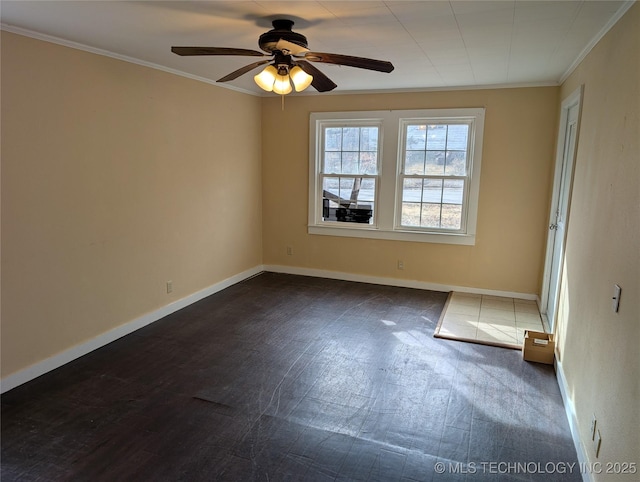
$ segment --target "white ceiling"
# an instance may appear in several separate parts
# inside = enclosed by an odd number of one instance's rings
[[[294,30],[306,36],[312,51],[346,54],[391,61],[396,69],[390,74],[320,63],[314,64],[339,85],[335,92],[432,89],[443,88],[530,85],[554,85],[562,81],[575,65],[631,5],[632,1],[557,0],[551,1],[456,1],[149,1],[1,1],[0,14],[3,29],[138,62],[211,82],[258,59],[250,57],[180,57],[170,52],[170,46],[202,46],[233,47],[258,50],[258,36],[271,28],[271,19],[286,17],[295,21]],[[264,94],[251,79],[259,69],[224,85],[242,91]]]

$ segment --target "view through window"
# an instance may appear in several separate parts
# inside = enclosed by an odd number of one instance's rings
[[[359,127],[327,127],[324,131],[324,151],[321,174],[323,190],[323,220],[330,221],[372,224],[373,215],[375,208],[376,191],[378,172],[378,156],[379,126]]]
[[[406,227],[416,227],[458,231],[463,228],[463,209],[465,198],[465,188],[467,183],[469,142],[469,124],[464,123],[454,124],[430,124],[410,122],[405,124],[403,132],[404,141],[402,179],[402,199],[400,219],[400,225]]]
[[[484,116],[484,109],[440,109],[436,110],[312,113],[310,130],[309,230],[310,234],[321,234],[462,244],[474,244],[477,210]]]

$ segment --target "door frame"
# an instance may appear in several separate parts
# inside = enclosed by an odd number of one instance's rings
[[[557,317],[559,296],[556,295],[556,301],[551,319],[555,322],[551,326],[547,310],[551,285],[551,276],[556,232],[549,227],[555,223],[556,212],[559,208],[563,168],[569,175],[568,186],[568,195],[565,226],[561,242],[563,248],[562,255],[558,262],[560,263],[556,283],[560,281],[563,275],[562,267],[564,263],[566,242],[571,202],[575,164],[579,141],[580,127],[584,86],[581,85],[562,101],[560,112],[560,119],[558,133],[552,195],[548,221],[548,230],[542,288],[539,307],[544,327],[547,332],[554,333]],[[565,148],[567,133],[567,125],[569,110],[576,105],[578,106],[578,114],[576,128],[576,147],[570,159],[565,159]]]

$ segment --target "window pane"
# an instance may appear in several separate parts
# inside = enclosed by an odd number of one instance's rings
[[[444,182],[443,198],[441,202],[449,204],[462,204],[463,196],[464,180],[448,180]]]
[[[422,206],[420,224],[423,227],[440,228],[440,216],[441,204],[423,204]]]
[[[469,126],[465,124],[453,124],[448,126],[447,143],[447,150],[467,150],[468,136]]]
[[[411,179],[404,179],[403,184],[403,188],[402,199],[403,203],[406,202],[421,202],[422,198],[422,189],[423,179]]]
[[[335,177],[325,177],[323,180],[323,197],[336,201],[339,196],[339,178]]]
[[[365,151],[378,151],[378,127],[362,127],[360,134],[360,150]]]
[[[375,194],[375,180],[350,177],[341,177],[338,179],[334,178],[339,187],[339,195],[334,199],[334,203],[329,203],[328,216],[323,213],[325,220],[350,223],[369,224],[373,224],[373,214]],[[325,191],[325,198],[328,197]],[[339,205],[335,206],[336,201]]]
[[[325,128],[325,151],[340,151],[342,148],[342,128]]]
[[[462,176],[466,175],[466,151],[447,151],[446,156],[446,166],[445,173],[448,175]]]
[[[427,151],[426,156],[427,160],[426,173],[428,175],[440,175],[444,174],[445,158],[445,151]]]
[[[421,203],[402,203],[401,221],[401,225],[406,226],[411,226],[420,227],[420,211]]]
[[[360,143],[360,128],[356,127],[348,127],[343,129],[342,151],[358,151]]]
[[[375,179],[363,179],[361,183],[358,199],[358,203],[372,203],[375,199]]]
[[[337,178],[325,178],[325,186],[328,185],[327,180],[332,179],[335,183],[330,184],[330,189],[324,188],[325,190],[329,190],[340,198],[339,203],[346,205],[350,204],[353,199],[355,202],[366,201],[364,202],[372,201],[375,197],[375,180],[350,177],[341,177]]]
[[[322,172],[326,174],[363,174],[374,175],[378,174],[378,143],[379,127],[335,127],[333,128],[325,128],[325,149],[323,158],[324,162]]]
[[[377,174],[377,151],[370,152],[369,151],[365,152],[360,152],[360,159],[358,173],[363,174],[369,174],[373,175]]]
[[[427,150],[444,150],[446,146],[447,130],[447,125],[437,124],[435,125],[429,125],[427,131]]]
[[[438,229],[460,229],[461,225],[462,205],[464,190],[464,180],[422,179],[410,178],[403,180],[403,186],[401,216],[401,225],[409,227],[424,227]]]
[[[342,168],[341,173],[346,174],[358,174],[358,152],[342,152]]]
[[[422,196],[422,201],[425,202],[438,203],[442,202],[442,191],[443,181],[438,179],[435,180],[431,179],[426,179],[424,182],[424,186]]]
[[[426,134],[426,126],[422,125],[408,125],[406,135],[406,150],[425,150]]]
[[[407,151],[405,156],[405,160],[404,173],[410,175],[423,175],[424,173],[425,155],[425,151]]]
[[[324,152],[324,162],[323,173],[329,174],[334,173],[336,174],[341,173],[341,152]]]
[[[444,204],[442,206],[441,227],[448,229],[461,229],[462,205],[460,204]]]
[[[323,180],[323,201],[322,216],[325,221],[347,222],[363,224],[373,224],[373,219],[375,192],[375,188],[376,184],[375,179],[366,179],[350,177],[325,177]]]
[[[343,200],[341,201],[346,203],[350,202],[351,196],[352,191],[354,186],[354,178],[341,177],[339,182],[340,186],[340,198]]]

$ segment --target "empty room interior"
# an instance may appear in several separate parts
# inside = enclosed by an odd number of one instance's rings
[[[1,474],[3,480],[637,480],[640,451],[640,7],[635,1],[473,2],[3,2],[1,14]],[[314,79],[306,90],[281,93],[258,88],[253,78],[271,59],[223,83],[215,80],[254,61],[260,53],[179,56],[170,47],[196,44],[256,50],[258,37],[273,27],[264,21],[287,13],[306,40],[281,32],[273,54],[278,74],[303,70]],[[526,55],[538,50],[527,39],[535,38],[553,54],[529,68]],[[525,340],[552,357],[544,362],[523,360]],[[474,53],[500,39],[504,62]],[[381,60],[362,68],[347,64],[357,57]],[[552,19],[543,4],[556,4]]]

